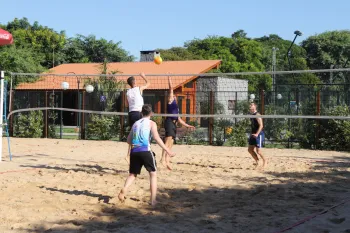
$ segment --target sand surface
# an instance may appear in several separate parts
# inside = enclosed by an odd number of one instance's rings
[[[11,138],[11,145],[13,160],[9,161],[6,138],[3,138],[3,160],[0,164],[0,202],[0,232],[93,232],[97,233],[110,232],[252,232],[276,232],[290,226],[307,217],[328,209],[350,197],[350,154],[337,152],[278,149],[263,149],[269,160],[268,166],[264,172],[253,170],[252,159],[244,148],[175,145],[174,150],[177,154],[172,160],[173,171],[169,172],[160,165],[160,148],[154,144],[159,169],[158,174],[158,198],[160,205],[154,210],[149,205],[149,184],[147,171],[143,169],[141,174],[131,188],[124,205],[118,202],[117,195],[127,176],[128,166],[124,159],[127,149],[126,143],[95,141],[60,140],[44,139],[21,139]],[[350,232],[350,202],[347,202],[286,232]]]

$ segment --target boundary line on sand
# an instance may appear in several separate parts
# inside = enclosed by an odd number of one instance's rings
[[[318,213],[315,213],[305,218],[290,226],[281,230],[274,232],[275,233],[282,233],[292,229],[316,217],[326,213],[332,209],[333,209],[350,201],[350,198],[346,199],[340,203],[337,204],[329,208]]]

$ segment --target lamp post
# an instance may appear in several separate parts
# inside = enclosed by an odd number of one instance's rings
[[[253,102],[255,98],[255,94],[251,94],[250,97],[250,102]]]
[[[291,51],[293,44],[294,46],[295,41],[298,36],[302,36],[302,32],[301,32],[297,30],[294,32],[295,36],[288,50],[286,55],[288,60],[289,68],[291,70],[292,70],[292,66],[291,61],[290,59],[292,54]],[[295,94],[296,94],[297,113],[298,114],[299,97],[299,93],[298,86]],[[295,80],[295,76],[293,73],[292,75],[294,83],[296,83]]]
[[[276,70],[276,53],[279,49],[275,47],[273,47],[272,50],[272,72],[275,72]],[[273,88],[273,100],[275,106],[276,104],[276,96],[277,90],[276,81],[276,77],[275,73],[272,74]]]
[[[77,76],[78,92],[77,90],[78,96],[78,110],[80,110],[81,105],[80,104],[80,78]],[[85,91],[88,93],[92,93],[94,91],[94,87],[90,84],[85,87]],[[64,90],[68,90],[69,88],[69,83],[66,81],[65,81],[61,83],[61,88]],[[81,114],[79,111],[78,115],[78,123],[77,127],[80,127],[80,120]],[[63,122],[62,121],[63,119],[62,114],[62,110],[61,113],[61,138],[62,136],[62,126]],[[61,107],[63,107],[63,93],[62,91],[61,98]],[[66,74],[75,74],[74,72],[70,72]],[[81,131],[80,129],[79,132]]]
[[[291,51],[293,44],[294,46],[295,41],[298,36],[302,36],[302,32],[301,32],[297,30],[297,31],[294,32],[295,36],[289,48],[288,49],[286,56],[287,56],[289,67],[290,70],[292,70],[292,65],[290,60],[291,54],[292,56]]]
[[[61,109],[60,114],[60,139],[62,139],[63,131],[63,112]],[[61,87],[64,91],[65,90],[69,89],[69,83],[65,81],[61,83]],[[63,108],[63,91],[61,91],[61,108]]]

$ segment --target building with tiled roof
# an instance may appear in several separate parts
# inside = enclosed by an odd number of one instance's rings
[[[31,107],[36,107],[40,104],[36,104],[39,100],[42,101],[44,94],[37,97],[39,93],[46,93],[46,104],[51,101],[50,98],[51,93],[55,93],[59,96],[56,105],[66,108],[94,110],[99,110],[93,106],[92,95],[85,93],[84,79],[96,77],[101,73],[101,63],[76,63],[72,64],[62,64],[49,70],[39,80],[29,83],[21,83],[16,88],[16,94],[27,93]],[[112,72],[121,75],[116,77],[117,81],[126,81],[130,74],[135,76],[138,87],[145,82],[138,74],[145,73],[151,84],[149,88],[144,91],[144,99],[145,103],[153,104],[153,108],[156,113],[165,113],[166,108],[168,85],[168,80],[166,74],[198,74],[205,73],[214,69],[218,69],[221,63],[221,60],[202,60],[180,61],[163,61],[162,65],[157,65],[152,61],[147,61],[143,56],[141,51],[141,61],[137,62],[118,62],[108,63],[108,73]],[[172,79],[174,90],[178,97],[180,112],[192,114],[195,113],[196,93],[196,82],[199,76],[174,76]],[[77,125],[78,121],[78,113],[63,112],[63,125]],[[120,100],[117,107],[117,111],[127,111],[127,102],[125,97],[120,96]],[[69,89],[65,90],[62,89],[62,82],[69,82]],[[162,74],[166,76],[151,76]],[[88,77],[80,76],[82,75],[89,75]],[[153,57],[151,50],[149,54]],[[127,84],[125,88],[130,88]],[[80,107],[78,104],[79,99]]]

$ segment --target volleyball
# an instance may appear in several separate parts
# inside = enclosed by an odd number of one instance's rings
[[[155,64],[160,65],[162,62],[162,58],[159,56],[155,56],[154,59]]]

